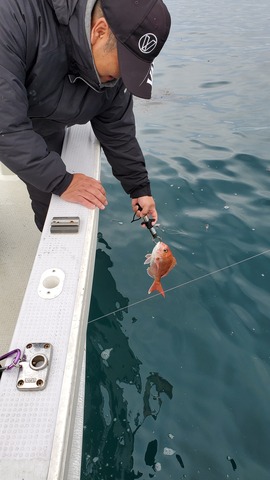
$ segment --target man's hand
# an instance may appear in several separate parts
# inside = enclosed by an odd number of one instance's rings
[[[146,215],[150,218],[154,219],[153,225],[157,222],[158,216],[155,205],[155,202],[152,196],[144,196],[133,199],[132,200],[132,208],[137,217],[142,217]],[[140,211],[138,205],[139,204],[141,208],[141,210]]]
[[[79,173],[75,173],[71,182],[67,189],[62,193],[61,198],[67,201],[80,204],[90,209],[94,209],[96,207],[103,210],[108,203],[106,198],[106,194],[105,190],[100,182],[91,177]]]

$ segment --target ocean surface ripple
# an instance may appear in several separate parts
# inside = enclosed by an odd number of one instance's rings
[[[198,2],[166,0],[172,14],[172,33],[155,65],[154,94],[150,102],[135,99],[137,135],[145,155],[159,214],[158,233],[171,248],[178,264],[162,282],[167,298],[147,293],[151,280],[143,263],[145,254],[151,252],[153,243],[148,232],[140,227],[140,222],[132,223],[130,200],[112,177],[110,168],[104,159],[101,178],[110,203],[100,217],[96,262],[87,339],[87,366],[83,452],[81,480],[185,479],[190,480],[269,480],[270,464],[269,450],[270,358],[270,331],[269,308],[270,273],[269,210],[270,148],[269,87],[270,9],[268,0],[234,2],[221,0]]]

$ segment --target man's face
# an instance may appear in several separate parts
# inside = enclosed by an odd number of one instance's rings
[[[120,77],[120,71],[119,66],[117,49],[116,42],[112,34],[104,17],[102,17],[95,22],[92,28],[91,33],[91,43],[92,53],[96,69],[99,75],[101,83],[106,83]]]
[[[112,50],[107,48],[105,40],[102,38],[100,42],[95,44],[92,48],[92,52],[95,65],[97,71],[99,75],[101,83],[105,83],[111,81],[120,77],[119,63],[118,60],[117,48],[116,47]]]

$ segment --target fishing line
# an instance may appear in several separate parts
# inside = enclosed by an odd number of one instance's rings
[[[226,270],[233,267],[251,260],[266,254],[270,252],[270,249],[269,249],[262,252],[249,257],[216,270],[202,275],[193,279],[187,281],[183,283],[170,288],[163,291],[166,293],[171,291],[193,283],[202,279],[218,273]],[[131,304],[108,313],[89,321],[88,324],[94,323],[95,322],[106,317],[130,308],[135,306],[146,301],[152,300],[154,298],[161,295],[158,293],[156,294],[150,296],[152,297],[147,297]]]

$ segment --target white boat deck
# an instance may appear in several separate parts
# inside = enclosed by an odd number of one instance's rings
[[[0,272],[0,303],[1,307],[0,320],[0,354],[8,351],[30,274],[41,235],[34,223],[34,219],[27,190],[22,181],[0,164]]]
[[[41,235],[35,227],[28,197],[23,184],[8,172],[2,171],[0,182],[1,225],[0,232],[0,253],[1,306],[0,323],[1,332],[0,355],[15,348],[24,350],[26,345],[38,342],[51,344],[53,353],[46,388],[35,391],[24,391],[18,387],[18,375],[24,368],[4,371],[0,383],[0,478],[7,480],[80,480],[80,468],[83,419],[85,338],[87,325],[95,258],[98,218],[98,210],[87,210],[82,206],[62,201],[59,197],[53,196],[45,225]],[[70,172],[77,171],[77,158],[80,157],[80,171],[99,179],[100,165],[100,150],[89,125],[72,127],[67,133],[62,155]],[[79,233],[52,233],[50,228],[52,217],[80,217]],[[23,388],[32,381],[27,372]]]

